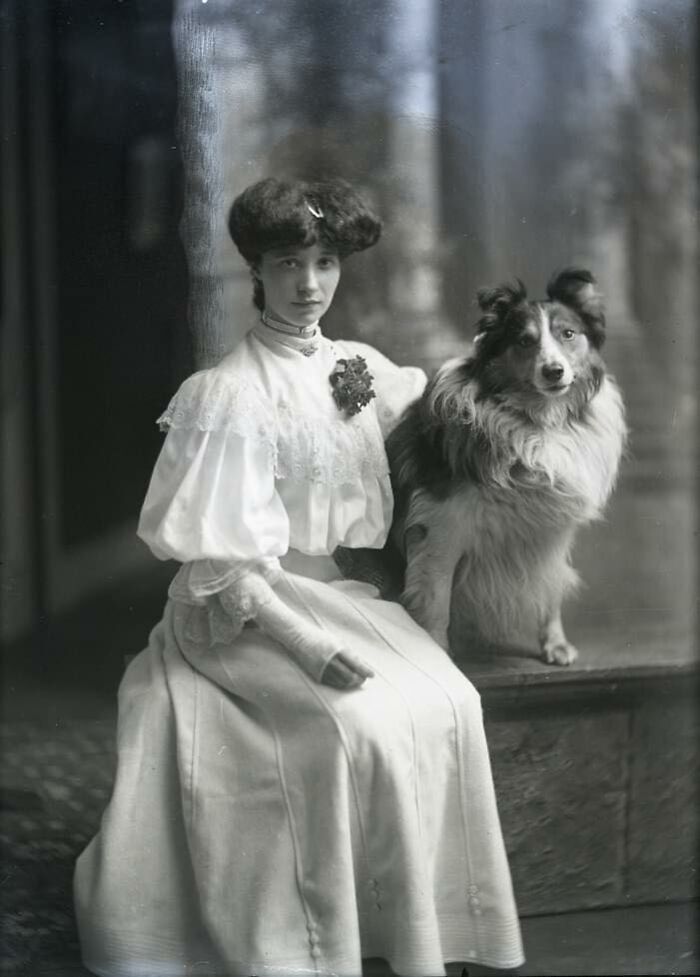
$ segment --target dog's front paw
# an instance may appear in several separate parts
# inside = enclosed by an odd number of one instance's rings
[[[542,649],[542,658],[547,664],[551,664],[563,666],[568,666],[575,662],[578,657],[578,651],[576,647],[564,639],[563,641],[552,642],[543,644]]]

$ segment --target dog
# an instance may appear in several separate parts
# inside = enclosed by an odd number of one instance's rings
[[[386,442],[396,503],[392,539],[407,558],[402,602],[418,623],[447,651],[451,608],[487,639],[501,642],[527,619],[536,620],[541,658],[549,664],[570,665],[579,654],[563,632],[561,603],[579,582],[569,559],[577,528],[600,516],[614,487],[627,436],[622,396],[606,369],[600,352],[605,336],[605,309],[593,275],[585,269],[569,268],[551,277],[545,301],[531,301],[521,280],[477,292],[481,314],[471,354],[443,364],[418,400],[408,407]]]

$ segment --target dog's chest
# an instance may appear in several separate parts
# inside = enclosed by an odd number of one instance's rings
[[[474,531],[487,536],[494,542],[501,539],[506,543],[515,536],[529,537],[534,536],[557,535],[571,527],[592,518],[595,512],[586,498],[577,491],[566,490],[563,483],[556,479],[552,481],[542,472],[518,471],[508,485],[478,485],[464,493],[465,509],[469,510],[475,523]]]
[[[549,509],[555,501],[571,519],[579,512],[582,519],[594,517],[606,501],[614,483],[625,436],[624,416],[619,391],[607,377],[580,418],[572,419],[562,410],[551,412],[537,421],[527,419],[504,404],[495,407],[487,401],[474,405],[473,419],[478,473],[486,495],[494,491],[502,503]]]
[[[506,452],[501,453],[498,465],[494,466],[492,479],[487,478],[478,488],[478,503],[489,523],[499,517],[506,520],[509,516],[531,526],[562,528],[593,519],[598,515],[610,492],[616,473],[621,445],[611,444],[598,429],[584,425],[571,425],[567,429],[532,433],[513,438]]]

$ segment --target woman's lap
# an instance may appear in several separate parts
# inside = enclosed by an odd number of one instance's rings
[[[167,932],[184,915],[198,916],[229,970],[275,960],[300,969],[315,962],[310,950],[319,945],[330,968],[339,973],[360,973],[360,955],[389,957],[398,973],[438,973],[445,955],[479,944],[479,920],[471,916],[465,938],[454,921],[468,915],[467,888],[480,873],[495,876],[494,902],[508,904],[509,884],[500,846],[478,695],[441,650],[398,607],[376,599],[371,590],[299,579],[297,592],[307,611],[370,663],[376,674],[359,690],[341,692],[313,682],[275,643],[251,627],[233,644],[211,647],[187,636],[200,633],[189,618],[203,611],[170,603],[146,650],[130,666],[120,690],[120,773],[102,837],[79,872],[79,889],[97,885],[109,926],[146,926],[120,904],[118,859],[132,861],[132,877],[144,872],[170,887],[169,906],[160,921]],[[139,838],[134,852],[118,855],[117,840],[127,831]],[[469,840],[468,819],[486,829],[486,839]],[[142,798],[151,809],[134,812],[135,797]],[[474,846],[494,850],[475,859]],[[193,884],[191,894],[182,894],[188,874]],[[173,860],[188,863],[177,868],[160,863]]]

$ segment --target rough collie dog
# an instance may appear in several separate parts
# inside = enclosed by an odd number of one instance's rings
[[[478,291],[481,313],[472,355],[446,363],[428,385],[423,396],[409,407],[387,441],[397,506],[393,537],[407,558],[403,602],[414,618],[447,650],[451,608],[487,638],[501,641],[525,620],[536,620],[542,659],[565,666],[577,658],[577,649],[566,639],[561,620],[561,603],[579,580],[569,561],[576,528],[600,516],[614,485],[626,435],[622,399],[600,356],[605,330],[604,307],[591,273],[580,269],[568,269],[551,278],[545,301],[529,301],[522,282]]]

